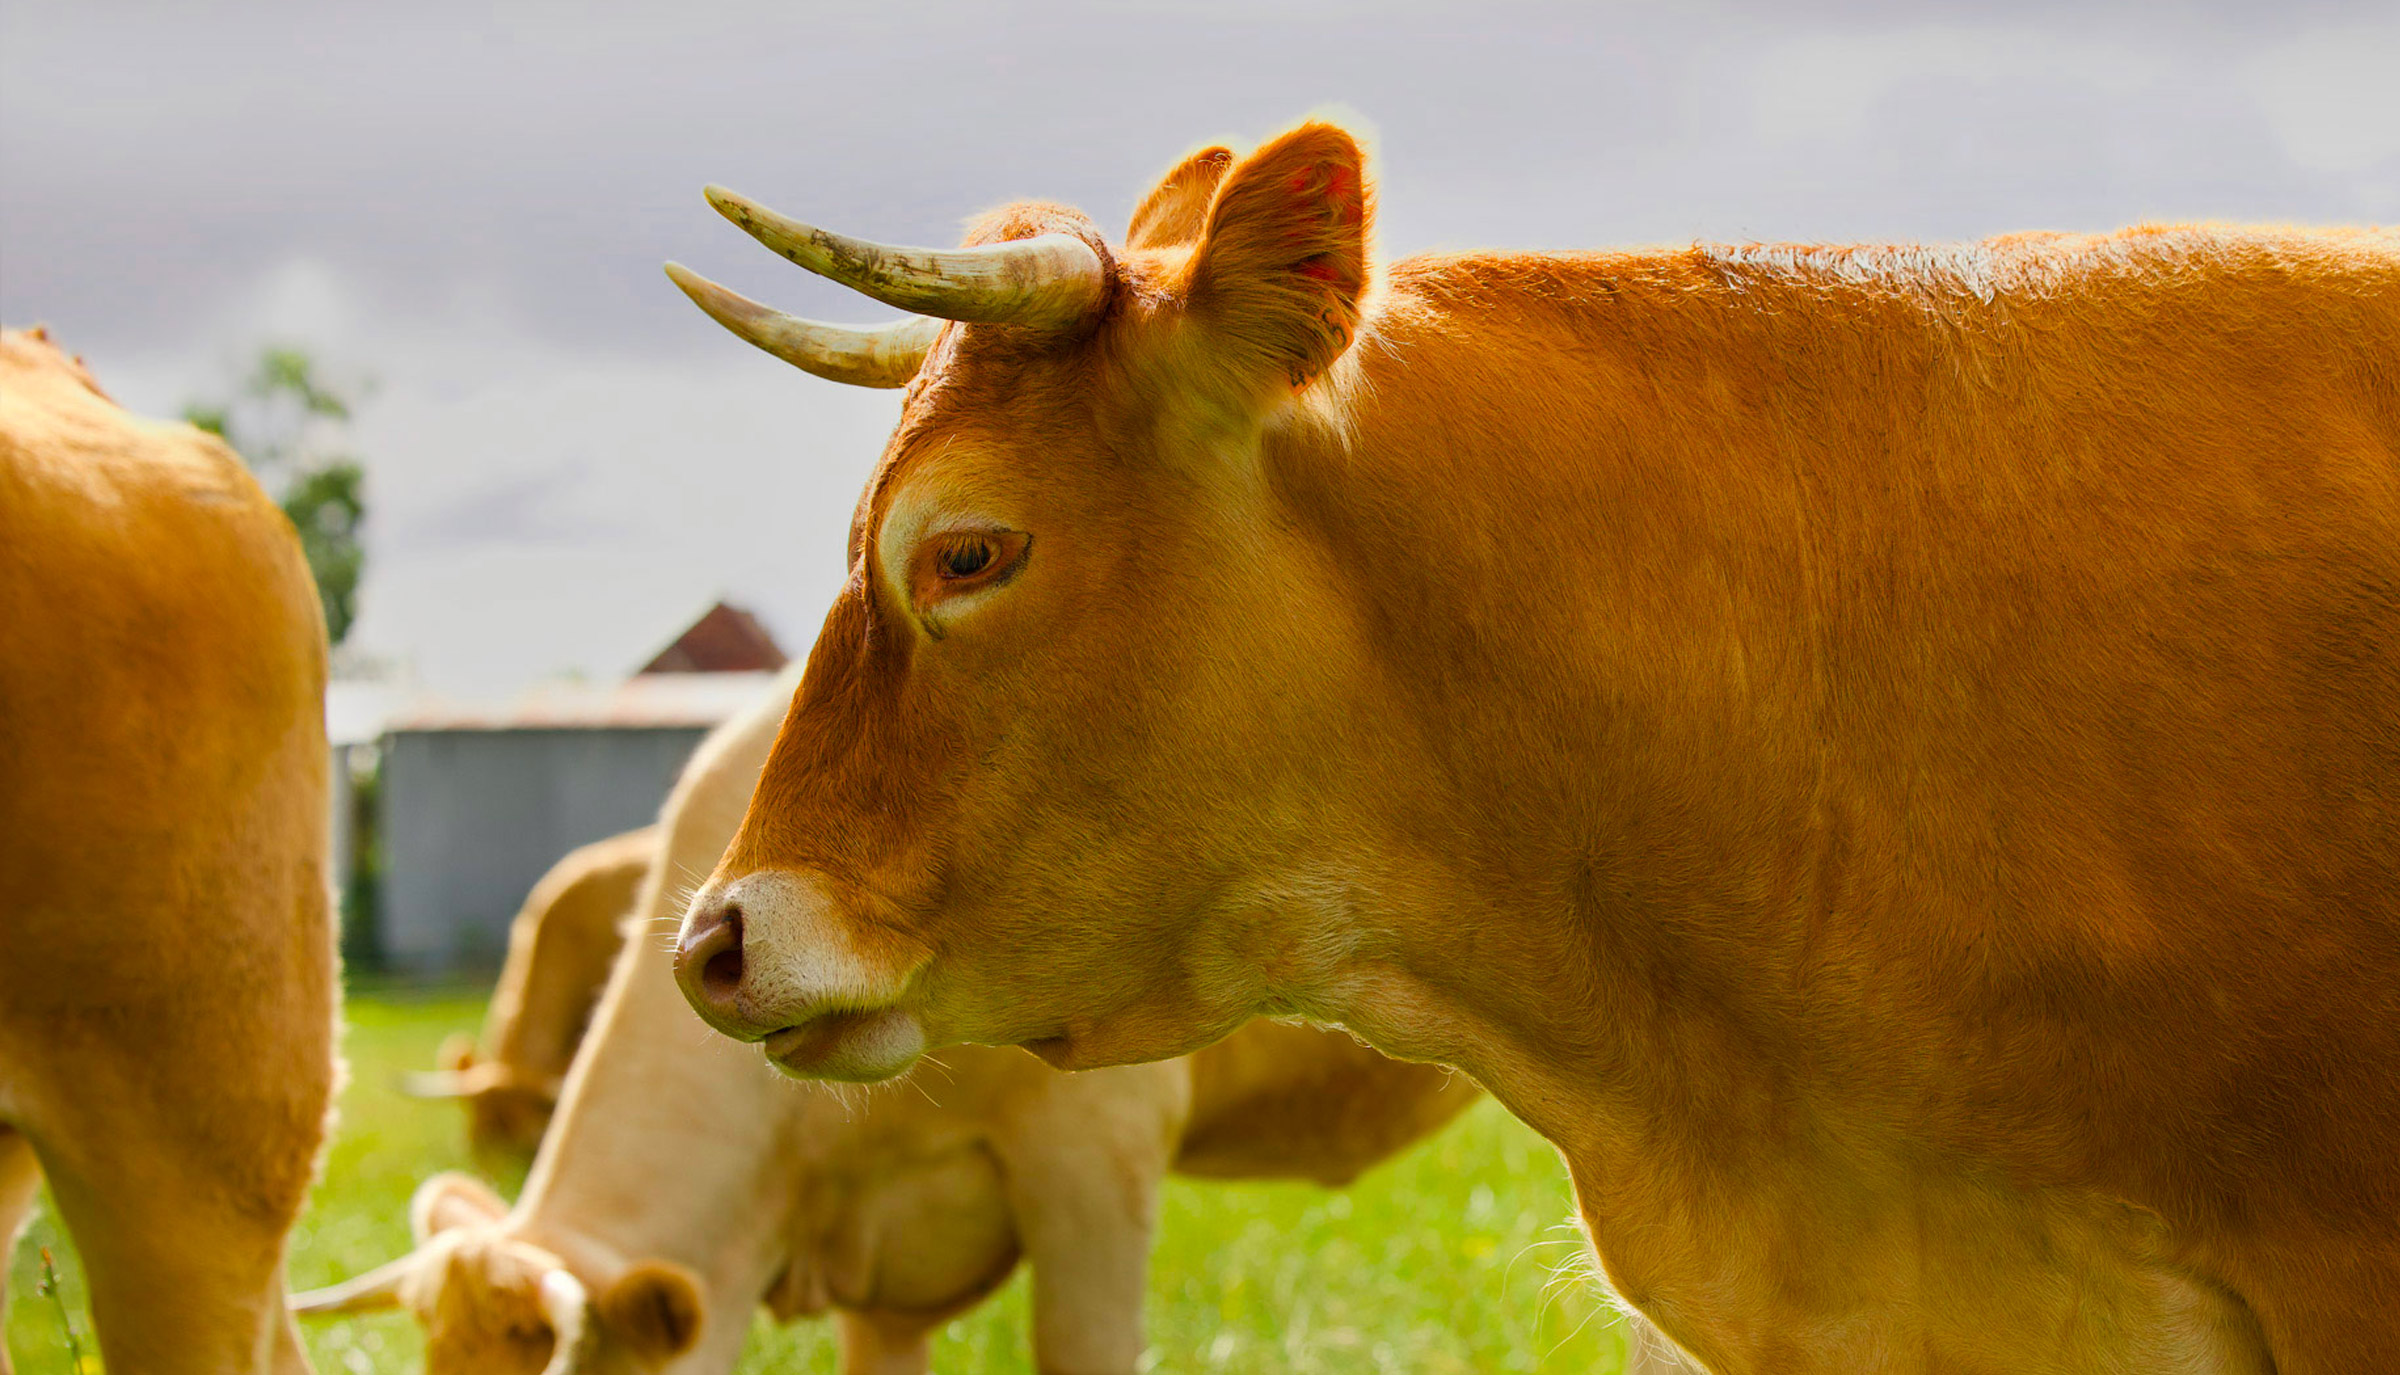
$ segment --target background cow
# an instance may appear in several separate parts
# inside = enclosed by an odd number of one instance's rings
[[[1259,1021],[1192,1059],[1066,1075],[1019,1051],[962,1047],[909,1085],[852,1096],[781,1080],[698,1025],[676,990],[664,945],[644,940],[629,945],[515,1210],[466,1176],[430,1179],[411,1208],[417,1251],[356,1281],[295,1300],[305,1312],[407,1305],[427,1327],[430,1371],[495,1372],[544,1368],[726,1370],[740,1350],[750,1308],[763,1299],[779,1319],[838,1310],[847,1372],[922,1371],[931,1332],[999,1287],[1022,1255],[1034,1269],[1035,1351],[1044,1371],[1131,1372],[1143,1346],[1141,1315],[1156,1190],[1167,1169],[1224,1178],[1301,1177],[1336,1186],[1452,1119],[1479,1095],[1461,1075],[1387,1059],[1340,1032]],[[704,742],[667,806],[663,859],[643,893],[641,926],[666,931],[683,896],[677,875],[704,873],[731,835],[781,717],[779,696]]]
[[[645,827],[577,848],[561,859],[535,884],[511,925],[508,951],[485,1018],[481,1043],[462,1033],[443,1043],[441,1071],[410,1075],[405,1090],[419,1097],[460,1099],[466,1105],[470,1143],[480,1156],[530,1155],[537,1146],[555,1107],[566,1070],[588,1026],[624,936],[623,929],[660,845],[656,827]]]
[[[282,1297],[285,1234],[303,1202],[323,1135],[335,1073],[336,968],[326,872],[328,759],[322,701],[326,653],[319,601],[292,528],[228,448],[189,426],[142,422],[122,412],[39,330],[0,334],[0,948],[0,1235],[17,1236],[44,1174],[86,1269],[101,1353],[111,1371],[164,1373],[306,1370]]]
[[[1123,246],[1062,206],[1022,203],[984,217],[955,252],[852,241],[712,190],[718,208],[792,261],[930,318],[860,334],[788,319],[671,269],[728,326],[814,372],[910,389],[853,527],[852,562],[738,838],[687,918],[680,976],[703,1016],[798,1073],[871,1081],[951,1042],[1025,1044],[1070,1067],[1182,1055],[1268,1009],[1345,1023],[1390,1052],[1459,1064],[1562,1149],[1599,1257],[1622,1296],[1717,1371],[2400,1370],[2400,234],[2185,226],[1930,248],[1703,247],[1583,254],[1467,253],[1374,263],[1366,161],[1342,128],[1309,123],[1236,160],[1211,149],[1170,179]]]

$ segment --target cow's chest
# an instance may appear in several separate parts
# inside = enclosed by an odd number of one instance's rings
[[[830,1306],[856,1310],[941,1311],[976,1299],[1006,1278],[1020,1251],[997,1165],[989,1152],[971,1145],[849,1170],[826,1170],[811,1180],[797,1213],[800,1219],[784,1285],[792,1313],[814,1313]]]
[[[1608,1182],[1579,1169],[1578,1198],[1607,1276],[1620,1295],[1720,1375],[1760,1372],[1917,1372],[2080,1375],[2137,1370],[2211,1375],[2266,1375],[2274,1368],[2248,1308],[2173,1261],[2162,1225],[2143,1211],[2086,1193],[2007,1190],[1985,1182],[1891,1170],[1873,1181],[1846,1173],[1751,1166],[1738,1180],[1721,1172],[1638,1170]]]

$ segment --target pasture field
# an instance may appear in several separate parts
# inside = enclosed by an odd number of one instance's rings
[[[1436,1138],[1339,1193],[1301,1184],[1225,1184],[1170,1180],[1150,1286],[1148,1371],[1442,1375],[1446,1372],[1570,1372],[1611,1375],[1621,1368],[1621,1332],[1580,1273],[1580,1240],[1564,1223],[1572,1211],[1562,1166],[1539,1138],[1487,1100]],[[296,1288],[323,1284],[395,1256],[408,1246],[406,1202],[416,1183],[437,1170],[468,1167],[461,1114],[452,1104],[409,1101],[394,1088],[399,1071],[430,1066],[442,1035],[480,1024],[481,990],[433,994],[352,994],[347,1007],[350,1078],[324,1176],[294,1237],[291,1277]],[[80,1270],[47,1202],[10,1262],[7,1340],[22,1375],[65,1375],[71,1368],[56,1305],[37,1293],[40,1245],[53,1248],[69,1315],[84,1339],[83,1371],[96,1373]],[[934,1350],[936,1372],[1029,1372],[1027,1288],[1023,1268],[999,1297],[947,1329]],[[420,1343],[413,1319],[391,1314],[304,1324],[304,1336],[320,1375],[379,1375],[420,1369]],[[778,1329],[758,1318],[740,1372],[828,1375],[836,1369],[829,1329],[813,1322]]]

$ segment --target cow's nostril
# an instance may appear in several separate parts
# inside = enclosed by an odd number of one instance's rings
[[[744,971],[742,911],[737,904],[727,903],[713,911],[698,911],[677,947],[674,961],[676,977],[693,1006],[713,1022],[736,1014]]]
[[[726,933],[723,948],[707,958],[701,970],[702,987],[712,999],[729,1000],[734,996],[744,973],[744,959],[742,951],[742,918],[737,908],[731,908],[725,915],[721,926]]]

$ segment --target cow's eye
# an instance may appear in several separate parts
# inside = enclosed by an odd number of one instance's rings
[[[962,543],[942,550],[936,559],[940,574],[945,579],[954,580],[970,578],[984,570],[991,563],[994,553],[991,542],[981,537],[970,537]]]
[[[941,533],[927,540],[916,556],[911,591],[916,604],[922,611],[946,599],[1008,581],[1023,565],[1030,540],[1023,532],[989,528]]]

